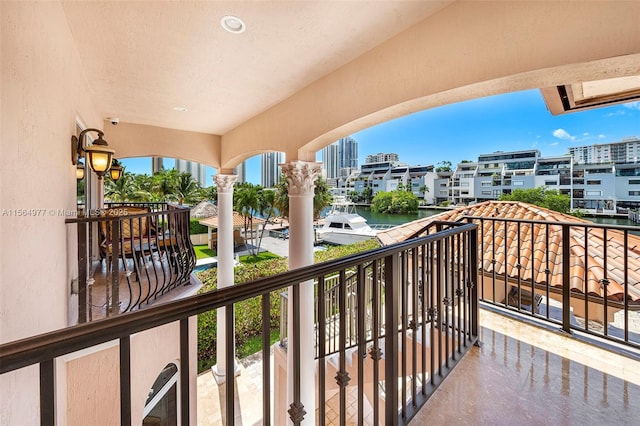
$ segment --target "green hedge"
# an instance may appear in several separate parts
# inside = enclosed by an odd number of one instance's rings
[[[190,220],[190,235],[207,233],[208,231],[208,227],[203,225],[199,224],[200,219],[192,218]]]
[[[234,304],[236,340],[236,347],[244,345],[250,338],[261,334],[262,328],[261,305],[261,298],[257,297]],[[216,348],[216,336],[217,318],[216,311],[210,311],[198,315],[198,363],[200,372],[215,364]],[[288,258],[277,258],[250,264],[241,263],[234,270],[234,282],[238,284],[265,277],[276,275],[288,271]],[[340,246],[332,247],[324,251],[316,251],[314,258],[316,263],[330,260],[379,247],[379,243],[375,240],[367,241],[347,246]],[[270,316],[269,320],[271,329],[279,329],[280,321],[280,294],[284,289],[270,293]],[[208,292],[217,288],[217,268],[199,272],[198,276],[204,285],[200,293]]]

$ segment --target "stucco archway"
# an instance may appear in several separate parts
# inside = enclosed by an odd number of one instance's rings
[[[509,2],[483,3],[464,2],[456,3],[364,54],[355,60],[303,89],[296,94],[223,135],[221,142],[222,167],[230,167],[247,152],[255,152],[266,146],[277,146],[285,152],[288,160],[312,161],[316,151],[343,136],[379,123],[414,112],[450,103],[491,95],[527,89],[548,87],[575,82],[638,74],[640,61],[640,30],[636,22],[640,14],[640,4],[628,3],[626,7],[612,8],[603,3],[554,3]]]

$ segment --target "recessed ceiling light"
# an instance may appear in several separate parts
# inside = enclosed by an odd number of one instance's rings
[[[235,16],[230,15],[226,15],[221,18],[220,23],[223,28],[227,31],[231,33],[236,33],[234,34],[242,33],[246,30],[246,26],[244,22],[239,18]]]
[[[185,107],[177,106],[173,108],[174,111],[185,112],[187,111],[187,108]]]

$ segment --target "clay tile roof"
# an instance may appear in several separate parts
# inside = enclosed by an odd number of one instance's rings
[[[529,281],[533,278],[534,282],[562,288],[562,250],[563,244],[561,227],[553,224],[559,222],[593,225],[593,222],[521,202],[488,201],[481,203],[450,210],[437,215],[421,219],[378,233],[378,238],[383,245],[388,245],[421,235],[426,235],[428,225],[437,220],[450,222],[461,221],[466,216],[506,220],[475,220],[479,225],[479,239],[482,243],[478,250],[482,271]],[[627,238],[628,250],[625,254],[624,231],[591,227],[572,226],[569,233],[570,264],[569,269],[571,291],[602,297],[606,294],[609,300],[624,301],[624,283],[626,278],[628,284],[627,293],[631,302],[640,302],[640,237],[630,234]],[[512,219],[544,221],[549,224],[533,224],[508,221]]]
[[[217,215],[199,221],[200,225],[209,226],[214,228],[218,228],[218,217]],[[244,218],[241,214],[234,211],[233,214],[233,227],[235,228],[244,227]],[[260,218],[254,217],[252,223],[253,221],[253,227],[257,227],[259,223],[260,224],[264,224],[266,221]]]

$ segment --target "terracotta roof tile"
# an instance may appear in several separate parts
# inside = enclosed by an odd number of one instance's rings
[[[209,226],[214,228],[218,228],[218,216],[216,215],[199,221],[200,225]],[[234,211],[232,218],[234,228],[243,227],[244,225],[244,217],[239,213]],[[264,224],[265,220],[255,217],[253,219],[253,225],[255,228],[259,224]]]
[[[480,226],[479,231],[481,242],[479,249],[480,268],[486,272],[526,280],[531,280],[532,274],[536,282],[544,284],[549,280],[551,286],[562,288],[562,227],[553,223],[560,222],[593,225],[592,222],[539,207],[519,202],[490,201],[447,211],[437,215],[417,220],[379,233],[378,238],[384,246],[425,234],[427,225],[437,220],[451,222],[461,221],[467,216],[504,220],[484,220]],[[570,229],[569,249],[570,253],[569,280],[572,291],[603,297],[618,301],[624,301],[625,262],[624,231],[609,229],[605,233],[604,229],[575,226]],[[628,251],[626,275],[629,284],[627,290],[631,302],[640,302],[640,237],[629,234],[627,241]],[[548,224],[513,223],[510,219],[519,219],[548,222]],[[602,285],[605,278],[609,280],[608,286]]]

